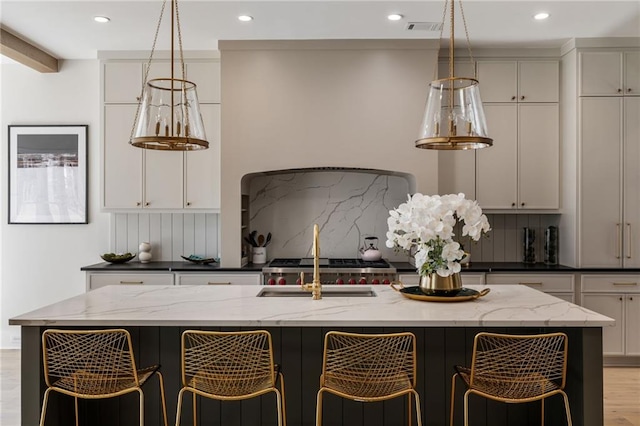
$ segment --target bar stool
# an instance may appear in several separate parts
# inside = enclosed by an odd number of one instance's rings
[[[179,426],[184,392],[188,391],[192,393],[194,426],[196,422],[196,395],[223,401],[231,401],[251,398],[271,392],[275,392],[279,426],[286,426],[284,395],[284,378],[278,366],[274,364],[273,357],[272,341],[270,333],[263,330],[236,332],[222,332],[187,330],[182,335],[181,361],[182,365],[182,387],[178,395],[176,426]],[[276,383],[279,378],[280,390],[276,389]]]
[[[89,330],[59,330],[49,329],[42,334],[44,374],[47,387],[44,396],[40,422],[40,426],[44,426],[49,394],[53,391],[74,397],[76,426],[78,426],[78,398],[87,399],[103,399],[122,395],[132,392],[138,392],[140,404],[139,415],[140,426],[144,426],[144,395],[141,387],[155,373],[159,380],[164,422],[167,426],[167,420],[163,378],[159,370],[160,366],[156,365],[137,370],[131,343],[131,337],[128,331],[123,329]]]
[[[329,392],[338,396],[360,402],[376,402],[408,395],[408,417],[410,426],[412,410],[411,396],[415,396],[417,424],[421,425],[420,403],[418,394],[415,389],[416,381],[416,338],[412,333],[378,334],[360,334],[331,331],[326,334],[324,344],[322,371],[320,378],[320,387],[317,396],[316,426],[322,425],[322,398],[324,392]]]
[[[523,403],[540,400],[542,405],[542,422],[544,426],[544,399],[557,394],[563,395],[568,426],[572,425],[568,398],[564,390],[566,378],[568,337],[563,333],[556,333],[532,335],[509,335],[483,332],[475,335],[471,368],[456,366],[456,372],[452,378],[450,425],[453,426],[455,390],[455,379],[460,376],[467,388],[464,397],[464,425],[468,426],[468,396],[473,393],[494,400],[509,403]]]

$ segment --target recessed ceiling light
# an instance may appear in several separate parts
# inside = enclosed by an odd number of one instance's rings
[[[394,21],[401,20],[403,17],[403,15],[399,14],[389,14],[387,18],[392,21]]]
[[[95,22],[102,23],[106,23],[110,21],[110,18],[105,16],[96,16],[93,18]]]
[[[248,15],[241,15],[237,17],[239,20],[245,22],[252,21],[253,19],[253,17]]]
[[[534,19],[538,20],[542,20],[547,19],[550,15],[551,14],[544,12],[540,12],[542,13],[536,13],[538,14],[534,15]]]

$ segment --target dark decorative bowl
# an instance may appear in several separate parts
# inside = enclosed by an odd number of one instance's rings
[[[99,256],[105,261],[111,263],[124,263],[129,261],[134,258],[135,258],[136,254],[129,253],[119,254],[110,253],[106,253]]]
[[[180,256],[184,259],[190,262],[198,264],[208,264],[217,262],[218,260],[214,258],[203,258],[199,256],[195,255],[191,255],[187,257],[183,256]]]

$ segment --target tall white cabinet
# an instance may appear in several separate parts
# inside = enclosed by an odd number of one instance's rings
[[[526,61],[478,61],[478,76],[481,86],[481,93],[490,136],[494,139],[493,147],[476,152],[476,198],[483,209],[498,210],[557,210],[559,206],[559,154],[560,150],[559,127],[559,62],[554,60],[530,60]]]
[[[579,56],[580,93],[595,94],[591,96],[580,96],[578,106],[579,125],[580,197],[579,245],[580,265],[584,267],[613,267],[640,268],[640,177],[640,91],[624,90],[623,58],[639,58],[640,52],[582,52]],[[604,59],[609,61],[607,67]],[[638,75],[629,78],[634,80]],[[618,77],[614,83],[614,76]]]
[[[102,63],[103,98],[103,141],[102,208],[107,211],[153,210],[187,210],[215,212],[219,210],[220,174],[220,118],[219,61],[202,59],[185,63],[186,78],[196,83],[201,107],[201,112],[210,149],[190,152],[181,152],[146,150],[134,147],[128,144],[144,77],[146,63],[141,60],[107,60]],[[152,62],[147,79],[170,76],[169,62]],[[181,76],[177,70],[176,79]]]

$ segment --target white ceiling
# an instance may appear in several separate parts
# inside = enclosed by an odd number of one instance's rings
[[[326,1],[319,0],[303,1],[299,0],[279,1],[262,0],[242,1],[180,0],[179,5],[184,50],[216,50],[218,40],[337,39],[408,39],[439,38],[438,32],[406,31],[407,22],[441,22],[444,0],[380,1],[350,0]],[[96,58],[98,51],[113,50],[150,51],[162,1],[158,0],[131,0],[127,1],[95,0],[58,1],[53,0],[0,0],[0,23],[3,28],[16,34],[58,58],[65,59]],[[473,47],[558,47],[571,38],[606,37],[640,37],[640,0],[605,1],[540,1],[506,0],[500,1],[466,0],[463,5]],[[169,50],[169,14],[167,10],[157,49]],[[540,11],[547,11],[552,15],[547,21],[534,21],[532,15]],[[464,37],[461,18],[456,16],[456,40]],[[91,19],[97,15],[106,15],[112,19],[109,24],[98,24]],[[386,15],[399,12],[405,19],[396,22],[388,21]],[[239,14],[248,14],[256,19],[248,23],[237,21]],[[445,27],[445,38],[449,35]]]

